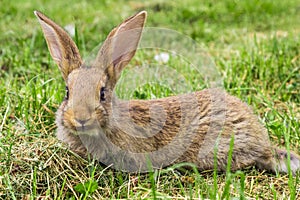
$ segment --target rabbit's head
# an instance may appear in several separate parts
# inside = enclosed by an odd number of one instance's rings
[[[62,120],[65,127],[75,132],[82,131],[86,131],[90,129],[99,128],[98,126],[105,126],[111,112],[112,100],[112,93],[123,69],[131,60],[135,53],[141,36],[146,17],[146,12],[142,11],[126,20],[117,27],[112,30],[103,44],[98,53],[94,62],[87,66],[82,60],[77,47],[68,34],[59,26],[40,12],[34,11],[41,25],[51,56],[58,66],[66,83],[66,96],[60,108],[62,113]]]

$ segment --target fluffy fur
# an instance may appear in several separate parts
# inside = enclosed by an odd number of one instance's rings
[[[214,89],[208,89],[193,93],[152,100],[137,100],[125,101],[115,98],[113,91],[123,69],[134,55],[141,36],[146,17],[145,10],[127,19],[110,33],[99,52],[93,66],[85,66],[80,57],[78,49],[66,32],[43,14],[36,11],[35,13],[42,27],[51,55],[61,71],[68,89],[66,98],[62,103],[56,114],[57,132],[58,138],[69,145],[72,150],[83,156],[89,153],[107,165],[113,164],[116,168],[126,170],[147,170],[147,158],[156,167],[161,167],[180,162],[190,162],[196,164],[200,170],[214,169],[214,147],[217,146],[217,168],[221,171],[226,170],[230,142],[233,136],[234,144],[231,169],[235,170],[255,165],[261,169],[277,172],[288,173],[286,150],[276,148],[270,143],[267,132],[249,107],[238,99],[220,90]],[[294,175],[300,168],[300,159],[297,154],[290,152],[291,170]]]

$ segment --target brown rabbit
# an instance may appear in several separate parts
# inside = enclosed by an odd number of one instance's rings
[[[51,56],[58,66],[67,85],[67,95],[56,113],[56,121],[58,128],[58,138],[69,145],[71,149],[81,155],[89,153],[95,158],[107,165],[111,165],[117,169],[129,171],[147,171],[150,163],[157,168],[181,162],[188,162],[193,163],[201,170],[213,169],[215,158],[217,162],[217,169],[222,171],[226,168],[231,138],[234,140],[231,169],[235,170],[254,165],[262,169],[274,172],[288,173],[288,152],[277,148],[270,143],[266,129],[262,126],[250,108],[238,99],[218,89],[209,89],[187,94],[152,100],[133,100],[127,101],[117,99],[113,92],[122,71],[134,55],[140,40],[147,13],[143,11],[127,19],[121,24],[110,32],[95,60],[91,65],[84,64],[75,44],[64,30],[40,12],[35,11],[43,30]],[[300,157],[296,154],[290,151],[290,169],[294,175],[300,167]]]

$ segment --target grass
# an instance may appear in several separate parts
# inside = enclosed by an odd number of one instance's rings
[[[86,58],[90,51],[104,39],[111,29],[127,17],[140,10],[144,9],[148,11],[147,26],[168,28],[179,32],[193,39],[210,54],[215,63],[225,90],[246,102],[252,107],[268,130],[272,142],[278,146],[287,146],[299,153],[300,121],[300,79],[299,56],[300,36],[299,12],[300,1],[296,0],[285,1],[275,0],[229,0],[219,1],[215,0],[161,1],[72,1],[68,0],[55,2],[18,0],[14,1],[2,0],[0,10],[0,146],[0,199],[50,199],[149,198],[163,198],[186,199],[192,198],[227,199],[237,198],[242,199],[300,199],[299,176],[278,175],[270,174],[264,171],[259,171],[252,167],[236,172],[217,173],[213,171],[199,172],[195,170],[183,170],[180,164],[146,174],[134,174],[116,171],[91,159],[83,159],[71,152],[56,139],[54,114],[64,96],[64,84],[56,65],[51,60],[38,23],[33,14],[34,9],[42,11],[62,25],[75,24],[78,33],[76,42]],[[184,90],[198,90],[207,87],[201,73],[191,68],[186,60],[172,56],[166,64],[153,59],[154,55],[158,54],[157,49],[139,51],[124,74],[118,89],[119,96],[126,98],[158,98],[178,93]],[[162,76],[131,91],[127,91],[126,81],[130,80],[135,65],[144,65],[153,63],[154,72],[164,66],[172,66],[172,75],[178,84],[184,82],[185,86],[175,90],[167,76]]]

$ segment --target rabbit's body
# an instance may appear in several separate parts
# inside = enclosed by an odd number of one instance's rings
[[[169,155],[170,152],[165,152],[161,155],[161,158],[155,158],[160,161],[168,161],[167,157],[175,156],[177,159],[169,163],[190,162],[195,164],[202,170],[214,169],[214,146],[219,136],[219,141],[217,153],[218,170],[226,170],[227,160],[232,135],[234,134],[234,147],[232,163],[232,170],[240,169],[248,166],[255,165],[262,168],[275,171],[275,165],[276,161],[274,157],[275,150],[270,144],[266,130],[261,124],[248,106],[236,98],[216,89],[208,89],[199,92],[169,97],[161,99],[147,100],[137,100],[125,101],[119,100],[114,103],[114,109],[117,110],[117,115],[112,118],[106,118],[107,121],[103,122],[103,116],[99,114],[98,119],[102,124],[101,128],[109,139],[117,146],[124,150],[136,153],[154,152],[173,142],[173,146],[169,148],[172,153],[178,152],[179,146],[185,144],[190,146],[185,146],[182,155]],[[62,104],[57,113],[58,134],[58,138],[69,145],[71,149],[81,155],[87,155],[86,145],[90,148],[88,152],[92,154],[97,154],[98,148],[102,141],[91,139],[89,144],[82,145],[82,138],[84,141],[85,134],[93,138],[92,134],[82,133],[81,137],[73,134],[78,128],[71,129],[64,126],[63,119],[68,118],[63,114],[67,102]],[[156,116],[150,116],[151,109],[161,109],[166,116],[154,115]],[[195,126],[194,132],[184,132],[186,127],[190,127]],[[110,107],[106,116],[113,116],[112,111]],[[154,131],[158,133],[152,135],[149,131]],[[174,141],[176,136],[177,142]],[[136,161],[136,165],[140,161]],[[139,135],[142,133],[146,135]]]
[[[139,41],[146,16],[144,11],[126,20],[111,32],[99,52],[94,64],[89,67],[83,65],[76,45],[60,27],[40,13],[36,12],[43,29],[52,57],[57,63],[67,84],[68,90],[66,98],[61,105],[56,114],[56,121],[58,128],[58,138],[69,145],[72,150],[82,155],[89,153],[106,164],[114,164],[121,168],[124,162],[125,169],[146,170],[145,155],[149,156],[153,166],[159,167],[181,162],[190,162],[196,164],[200,170],[214,169],[215,146],[217,145],[217,168],[224,171],[226,168],[231,139],[234,139],[231,168],[235,170],[254,165],[260,168],[272,171],[287,172],[287,152],[273,147],[269,141],[267,132],[249,107],[238,99],[218,89],[208,89],[193,93],[150,100],[133,100],[127,101],[117,99],[112,93],[122,70],[134,55]],[[300,167],[299,155],[291,152],[291,169],[294,174]],[[113,159],[110,155],[114,155]]]

